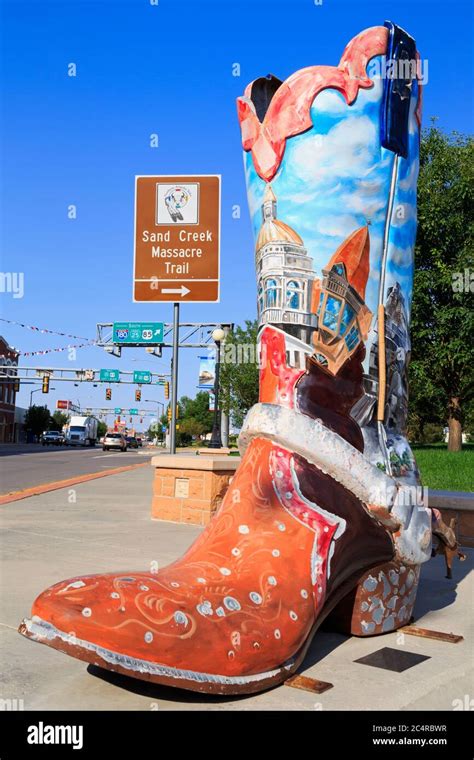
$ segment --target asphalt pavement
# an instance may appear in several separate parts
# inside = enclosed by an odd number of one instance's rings
[[[83,448],[79,447],[69,447],[43,446],[39,444],[0,445],[0,495],[73,477],[143,462],[160,451],[154,448],[127,449],[127,452],[111,451],[103,452],[101,446]]]

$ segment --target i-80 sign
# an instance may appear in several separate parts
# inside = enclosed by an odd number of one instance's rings
[[[163,323],[152,322],[148,323],[128,322],[113,323],[113,342],[118,345],[153,346],[158,346],[163,343],[164,327]]]

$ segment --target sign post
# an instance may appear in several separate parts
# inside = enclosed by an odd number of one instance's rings
[[[173,303],[173,352],[171,368],[172,377],[171,380],[171,402],[172,414],[170,430],[170,454],[176,453],[176,415],[178,392],[178,360],[179,352],[178,348],[179,338],[179,303]]]
[[[173,302],[173,343],[171,400],[172,416],[170,428],[170,454],[174,454],[176,449],[176,414],[178,390],[179,303],[219,303],[220,251],[220,175],[188,175],[184,176],[136,176],[133,302]]]

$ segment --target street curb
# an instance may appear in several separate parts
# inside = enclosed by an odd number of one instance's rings
[[[0,495],[0,505],[6,504],[59,489],[89,481],[95,479],[128,471],[147,466],[151,466],[149,462],[143,462],[135,464],[82,475],[77,476],[63,480],[57,481],[36,486],[19,491],[12,492],[8,494]]]

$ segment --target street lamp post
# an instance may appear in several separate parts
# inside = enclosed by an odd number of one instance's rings
[[[208,448],[217,449],[222,448],[222,443],[220,426],[219,407],[219,385],[220,363],[220,346],[225,337],[225,332],[221,328],[217,328],[212,332],[212,336],[216,344],[216,357],[215,372],[214,395],[214,415],[211,439],[208,444]]]
[[[29,405],[31,408],[32,404],[32,397],[35,392],[43,391],[42,390],[42,388],[40,387],[36,389],[33,389],[30,393],[30,403]],[[50,387],[50,391],[56,390],[56,388]]]
[[[156,403],[158,407],[157,416],[157,427],[159,427],[160,421],[160,416],[159,409],[160,405],[162,407],[162,411],[161,416],[165,415],[164,414],[164,403],[156,400],[148,399],[144,399],[145,403]]]
[[[30,402],[29,406],[31,409],[32,405],[32,397],[35,392],[37,392],[42,391],[42,387],[38,387],[40,388],[34,389],[30,392]],[[52,387],[50,387],[50,390],[56,390],[56,388]]]
[[[32,397],[35,392],[38,392],[42,390],[42,388],[40,387],[36,389],[33,389],[30,393],[30,403],[29,405],[31,408],[32,404]]]

